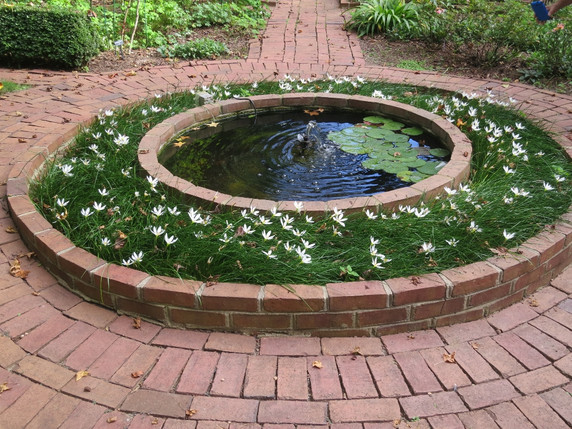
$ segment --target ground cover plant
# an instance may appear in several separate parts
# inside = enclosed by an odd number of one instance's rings
[[[571,204],[571,164],[562,150],[548,135],[511,106],[511,100],[500,100],[491,93],[483,97],[472,94],[450,94],[428,89],[366,81],[360,78],[334,78],[318,81],[302,80],[286,76],[282,81],[240,85],[216,85],[170,94],[159,94],[144,104],[117,110],[103,110],[94,124],[79,135],[64,157],[54,161],[32,187],[31,195],[38,208],[52,224],[79,246],[113,263],[129,266],[151,273],[210,281],[291,284],[315,284],[360,279],[380,279],[434,272],[484,259],[496,253],[504,254],[555,221]],[[260,94],[316,91],[366,95],[409,103],[445,117],[467,134],[475,149],[470,180],[456,189],[449,189],[439,198],[412,207],[404,205],[391,214],[383,209],[349,214],[335,208],[321,217],[310,217],[300,202],[295,212],[281,212],[279,207],[267,213],[253,207],[243,210],[222,210],[215,205],[188,205],[175,195],[169,195],[156,178],[142,174],[137,165],[137,146],[142,136],[155,124],[196,104],[195,90],[211,93],[214,99]],[[193,144],[179,140],[178,144]]]
[[[346,28],[356,31],[359,36],[381,33],[393,40],[413,40],[425,42],[430,50],[439,45],[444,53],[450,50],[479,66],[494,69],[511,64],[518,64],[521,80],[533,83],[549,79],[572,80],[572,15],[570,7],[560,10],[553,20],[541,25],[536,22],[530,4],[516,0],[497,1],[485,0],[472,0],[464,2],[453,0],[421,0],[407,2],[403,0],[368,0],[347,12]]]
[[[9,81],[0,81],[0,95],[8,93],[26,89],[30,86],[24,85]]]

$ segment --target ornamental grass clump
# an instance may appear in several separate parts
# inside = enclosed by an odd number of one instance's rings
[[[267,213],[254,206],[247,209],[221,209],[214,204],[195,205],[186,203],[181,196],[169,194],[157,178],[144,174],[137,164],[138,143],[148,130],[168,117],[195,106],[195,90],[158,95],[146,103],[123,109],[102,111],[93,125],[79,134],[64,156],[52,162],[32,188],[32,196],[38,208],[51,223],[81,247],[112,263],[133,267],[154,274],[202,280],[265,284],[315,284],[358,279],[381,279],[435,272],[485,259],[496,253],[505,254],[553,222],[568,210],[572,201],[570,160],[549,135],[512,108],[512,100],[500,101],[492,92],[484,96],[463,93],[453,94],[403,85],[391,85],[354,78],[327,77],[323,80],[306,80],[285,76],[281,81],[236,85],[215,85],[195,89],[210,94],[216,100],[261,94],[299,92],[328,92],[365,95],[408,103],[440,115],[459,127],[472,141],[474,149],[470,179],[455,189],[447,188],[440,197],[411,206],[400,206],[393,213],[380,208],[351,214],[335,208],[321,216],[309,215],[300,201],[293,212],[282,212],[278,206]]]

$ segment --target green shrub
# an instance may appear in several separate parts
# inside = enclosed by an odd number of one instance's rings
[[[418,17],[416,4],[411,2],[407,3],[403,0],[366,0],[356,7],[350,10],[351,16],[345,26],[348,29],[356,30],[359,37],[366,35],[372,35],[378,32],[386,32],[401,28],[408,29],[417,22]]]
[[[201,39],[193,40],[183,44],[175,44],[171,46],[161,46],[158,50],[163,57],[175,57],[185,59],[193,59],[216,58],[216,57],[229,52],[228,47],[223,43],[207,38],[203,38]]]
[[[572,80],[572,30],[562,24],[552,23],[549,22],[542,26],[542,30],[537,48],[530,56],[527,62],[530,69],[525,71],[525,76],[529,76],[529,80],[535,80],[539,78],[548,78],[556,76],[561,76]]]
[[[0,7],[0,61],[15,66],[41,66],[70,69],[81,67],[99,51],[98,37],[90,23],[85,16],[66,10],[51,10],[26,7]]]

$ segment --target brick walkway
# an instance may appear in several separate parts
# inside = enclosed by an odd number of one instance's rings
[[[172,330],[144,322],[136,330],[131,319],[85,302],[57,284],[56,280],[33,260],[24,262],[30,273],[26,281],[9,275],[8,261],[28,251],[18,234],[9,232],[13,225],[3,203],[0,212],[0,392],[0,429],[35,428],[186,428],[197,429],[246,427],[276,429],[323,427],[360,429],[405,428],[564,428],[572,426],[572,267],[524,302],[512,306],[483,320],[427,331],[368,338],[251,337],[233,334]],[[334,0],[286,0],[278,3],[262,41],[253,44],[247,61],[206,62],[177,68],[159,67],[132,76],[0,70],[1,78],[35,85],[31,90],[10,94],[0,101],[0,193],[4,197],[8,172],[46,149],[43,143],[56,135],[63,141],[100,109],[137,100],[158,92],[210,82],[273,79],[275,74],[294,73],[302,76],[357,75],[391,81],[472,91],[491,89],[519,100],[529,115],[548,122],[570,154],[572,121],[572,97],[558,95],[523,85],[365,66],[357,41],[340,30],[341,19]],[[76,372],[87,370],[90,374],[76,382]]]

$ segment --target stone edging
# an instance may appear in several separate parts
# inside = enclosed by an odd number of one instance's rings
[[[351,212],[367,209],[377,210],[381,205],[387,210],[394,210],[400,205],[413,205],[424,199],[431,199],[442,193],[444,187],[456,187],[469,177],[472,148],[470,140],[455,126],[448,121],[432,113],[401,103],[368,97],[333,94],[296,93],[281,95],[266,95],[249,97],[256,109],[298,108],[302,107],[319,108],[349,109],[388,115],[420,126],[436,135],[451,152],[450,161],[434,175],[408,187],[381,193],[367,197],[359,197],[322,201],[303,201],[305,211],[311,214],[322,214],[335,208]],[[295,211],[294,201],[273,201],[231,196],[195,185],[174,175],[158,162],[157,156],[161,149],[179,133],[201,121],[210,120],[221,115],[231,115],[251,108],[251,102],[244,100],[227,100],[218,103],[195,108],[167,119],[154,127],[144,136],[139,145],[138,157],[141,168],[164,184],[171,190],[196,199],[229,207],[247,209],[254,206],[258,209],[267,210],[274,208],[287,211]]]
[[[323,336],[342,335],[377,335],[423,329],[476,320],[521,300],[556,277],[572,260],[572,210],[562,216],[558,223],[526,241],[517,252],[434,274],[387,280],[329,284],[324,287],[305,285],[293,285],[296,295],[281,286],[221,283],[210,286],[200,282],[150,275],[130,268],[111,264],[76,246],[37,212],[28,194],[28,183],[46,159],[79,132],[79,125],[63,126],[60,132],[45,137],[45,146],[16,164],[10,171],[7,186],[8,201],[12,216],[22,238],[43,264],[64,285],[76,293],[120,312],[158,321],[168,326],[173,326],[249,332],[277,332],[300,333]]]

